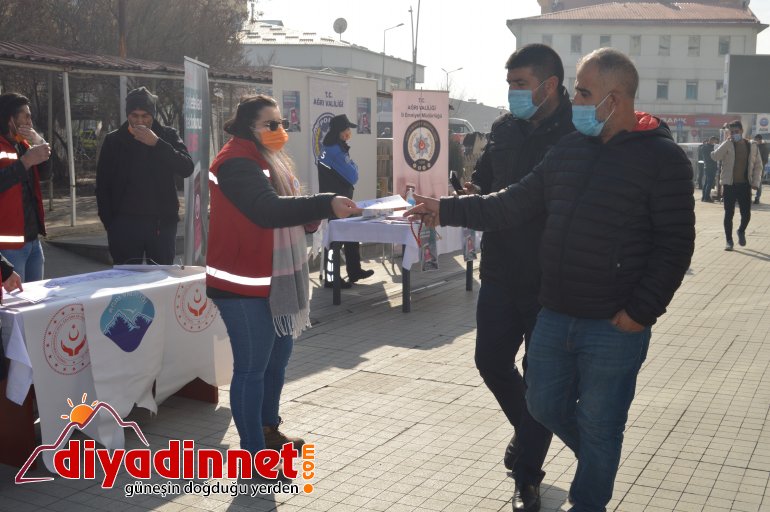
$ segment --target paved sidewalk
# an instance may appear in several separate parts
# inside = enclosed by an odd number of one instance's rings
[[[0,510],[25,511],[213,510],[450,511],[510,510],[513,484],[502,464],[502,453],[513,431],[473,367],[476,292],[465,292],[462,261],[443,256],[439,273],[413,272],[412,314],[400,313],[400,284],[390,265],[370,260],[365,266],[378,271],[368,284],[343,291],[343,306],[331,306],[331,290],[314,289],[313,328],[298,340],[290,364],[281,407],[285,430],[316,444],[315,491],[309,495],[265,495],[259,498],[221,494],[123,497],[123,485],[134,481],[123,474],[113,490],[102,490],[94,482],[63,480],[15,487],[12,468],[0,466]],[[690,271],[666,314],[655,327],[647,361],[642,369],[627,426],[621,465],[609,511],[770,511],[770,427],[767,422],[770,396],[770,206],[755,206],[745,248],[724,252],[721,205],[697,202],[697,246]],[[156,417],[137,409],[133,414],[154,447],[165,446],[169,439],[195,439],[197,447],[234,448],[239,444],[229,409],[227,387],[222,387],[218,407],[175,397],[162,404]],[[548,454],[543,492],[543,511],[567,510],[566,495],[575,467],[573,454],[556,438]],[[129,449],[140,447],[136,439],[127,435]],[[47,265],[54,266],[50,252]]]

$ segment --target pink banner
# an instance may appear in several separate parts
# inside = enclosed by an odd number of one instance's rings
[[[406,197],[407,187],[413,186],[416,193],[437,198],[448,194],[448,91],[395,90],[393,96],[393,192]]]

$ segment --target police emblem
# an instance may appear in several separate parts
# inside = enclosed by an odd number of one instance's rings
[[[440,153],[441,147],[439,135],[436,129],[429,121],[423,120],[418,120],[411,124],[406,130],[403,144],[403,151],[404,157],[408,165],[414,170],[420,172],[428,171],[435,165]]]

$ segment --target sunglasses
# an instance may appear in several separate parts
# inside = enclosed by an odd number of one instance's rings
[[[268,127],[270,131],[276,131],[281,125],[284,129],[288,129],[290,125],[289,121],[287,119],[283,119],[279,121],[272,120],[268,121],[264,125]]]

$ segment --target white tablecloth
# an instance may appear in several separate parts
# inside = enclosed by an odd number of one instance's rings
[[[3,342],[11,362],[6,397],[17,403],[23,403],[31,384],[35,385],[43,445],[55,441],[69,420],[60,418],[71,410],[67,398],[75,405],[97,401],[109,403],[123,418],[136,404],[156,412],[159,403],[197,377],[212,385],[228,383],[232,370],[232,356],[224,325],[213,303],[206,298],[203,268],[190,266],[183,270],[172,267],[144,267],[141,272],[119,269],[25,284],[24,296],[33,303],[8,295],[0,314],[3,326]],[[84,432],[108,448],[121,448],[124,442],[123,431],[104,411]],[[53,451],[43,452],[43,459],[50,470]]]
[[[328,248],[332,242],[342,241],[380,243],[390,243],[404,245],[405,249],[402,262],[402,268],[409,270],[420,258],[417,241],[408,223],[400,222],[390,222],[382,220],[365,220],[360,217],[352,217],[347,219],[336,219],[328,222],[328,228],[324,231],[323,242],[324,247]],[[463,248],[462,228],[441,226],[436,229],[441,238],[437,242],[437,248],[438,254],[459,250]],[[413,223],[414,234],[418,231],[419,223]]]

